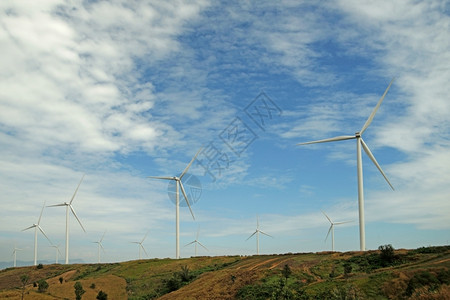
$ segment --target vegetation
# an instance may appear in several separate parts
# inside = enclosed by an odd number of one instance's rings
[[[75,292],[76,300],[80,300],[82,299],[82,295],[86,292],[83,288],[81,283],[78,281],[77,281],[74,286]]]
[[[37,282],[38,287],[38,291],[42,293],[46,292],[49,286],[49,285],[46,280],[42,279]]]
[[[335,252],[307,253],[277,255],[205,257],[175,260],[171,259],[155,259],[134,261],[112,264],[47,265],[40,269],[33,267],[11,268],[0,271],[0,299],[12,298],[20,299],[21,294],[30,295],[29,299],[74,299],[74,289],[77,299],[105,299],[109,296],[113,299],[128,299],[132,300],[157,299],[320,299],[450,299],[450,246],[424,247],[413,250],[396,250],[390,245],[382,245],[376,251],[339,253]],[[36,287],[32,287],[28,282],[36,283]],[[90,287],[85,291],[82,286]]]

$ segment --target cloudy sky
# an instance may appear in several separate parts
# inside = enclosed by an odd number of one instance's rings
[[[199,149],[203,148],[184,180],[193,204],[194,222],[186,205],[181,206],[181,255],[186,258],[194,254],[194,247],[182,247],[198,237],[209,250],[199,249],[201,255],[255,254],[255,240],[245,240],[254,232],[258,214],[260,229],[274,237],[260,237],[261,254],[331,250],[331,240],[324,241],[330,224],[320,210],[324,211],[335,221],[353,221],[335,228],[336,251],[359,250],[359,244],[355,140],[304,146],[296,143],[342,135],[351,135],[360,130],[390,82],[396,78],[364,137],[396,191],[392,191],[371,161],[363,153],[367,249],[376,249],[379,245],[392,244],[396,249],[448,244],[450,237],[450,87],[450,4],[446,1],[339,1],[314,4],[297,1],[245,1],[222,5],[214,1],[0,1],[0,234],[0,261],[12,261],[14,247],[20,248],[17,260],[33,261],[34,230],[21,231],[37,221],[42,207],[70,201],[84,173],[85,177],[72,204],[86,231],[70,216],[70,259],[97,262],[97,242],[104,234],[102,260],[110,262],[137,259],[137,242],[148,232],[144,245],[150,257],[175,257],[175,209],[167,182],[146,177],[179,175]],[[64,254],[65,208],[45,207],[40,224],[50,239]],[[55,251],[42,234],[38,235],[38,260],[55,260]]]

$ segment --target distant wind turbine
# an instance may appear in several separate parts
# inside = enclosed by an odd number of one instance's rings
[[[260,233],[273,238],[274,237],[264,232],[259,229],[259,218],[257,215],[257,226],[255,232],[249,236],[246,240],[246,241],[248,240],[256,234],[256,245],[257,255],[259,255],[259,235]]]
[[[40,216],[39,217],[38,222],[22,230],[23,231],[33,228],[35,229],[34,242],[34,265],[37,265],[37,236],[38,230],[46,237],[50,244],[52,244],[50,240],[47,236],[44,231],[40,225],[40,223],[42,215],[45,205],[45,201],[44,200],[44,204],[41,210]]]
[[[304,145],[318,143],[330,142],[353,139],[356,139],[357,149],[357,168],[358,190],[359,221],[360,241],[360,251],[366,251],[365,242],[365,229],[364,206],[363,178],[361,146],[372,161],[378,169],[390,187],[394,190],[394,188],[383,171],[370,150],[362,138],[362,135],[371,123],[375,115],[386,95],[392,84],[395,79],[392,79],[388,86],[369,117],[365,123],[360,131],[355,133],[355,135],[347,136],[341,136],[320,140],[296,144],[299,145]]]
[[[98,244],[98,263],[100,263],[100,247],[104,252],[104,249],[102,243],[103,239],[105,235],[106,231],[105,231],[102,236],[100,240],[95,242],[92,242]]]
[[[56,248],[55,249],[56,254],[55,263],[58,264],[59,253],[60,254],[62,255],[59,249],[59,245],[51,245],[50,247]]]
[[[184,170],[179,176],[166,177],[162,176],[148,176],[148,178],[168,180],[174,180],[176,187],[176,259],[180,259],[180,255],[179,232],[179,208],[180,204],[179,195],[179,191],[180,189],[188,206],[192,216],[195,221],[195,218],[188,198],[182,183],[182,179],[189,169],[192,164],[195,160],[201,151],[202,149],[201,147],[196,154]]]
[[[206,251],[210,251],[198,240],[199,238],[199,229],[198,227],[196,238],[195,240],[185,245],[186,246],[193,244],[195,244],[195,256],[197,256],[197,244],[204,248]]]
[[[65,255],[65,264],[69,264],[69,207],[70,209],[80,225],[84,232],[86,232],[72,205],[72,203],[79,188],[83,180],[84,176],[85,175],[83,175],[71,199],[69,203],[66,202],[59,204],[48,206],[50,207],[65,206],[66,208],[66,234]]]
[[[331,231],[332,237],[332,250],[334,253],[334,244],[335,246],[334,239],[334,227],[335,225],[339,225],[351,222],[352,221],[337,222],[333,222],[326,213],[322,211],[322,212],[328,220],[330,222],[330,226],[326,237],[325,240],[326,241]]]
[[[133,243],[138,244],[139,252],[139,261],[141,258],[141,249],[143,250],[147,257],[148,257],[148,255],[143,245],[143,243],[146,238],[148,234],[148,232],[147,232],[144,237],[140,242],[130,242]]]
[[[16,259],[17,251],[19,251],[24,250],[16,247],[16,246],[15,246],[12,254],[14,258],[14,267],[16,267]]]

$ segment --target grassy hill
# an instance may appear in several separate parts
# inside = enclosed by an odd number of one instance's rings
[[[106,264],[45,265],[41,267],[27,267],[11,268],[0,271],[0,299],[20,299],[24,291],[24,299],[75,299],[74,284],[79,281],[85,291],[81,299],[95,299],[101,290],[108,295],[108,299],[314,299],[450,299],[450,246],[420,248],[413,250],[394,250],[390,247],[383,247],[380,251],[335,253],[330,252],[289,254],[279,255],[203,257],[176,260],[172,259],[155,259]],[[21,281],[25,274],[28,278],[28,283],[24,286]],[[43,281],[48,284],[46,290]]]

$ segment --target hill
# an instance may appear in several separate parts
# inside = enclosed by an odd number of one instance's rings
[[[97,264],[51,265],[11,268],[0,271],[0,299],[20,299],[23,291],[25,299],[75,299],[74,284],[79,281],[85,291],[81,299],[95,299],[101,290],[108,295],[108,299],[280,299],[450,299],[450,246],[429,247],[412,250],[394,250],[389,244],[376,251],[339,253],[335,252],[285,254],[281,255],[199,257],[176,260],[172,259],[150,259],[108,264]],[[24,275],[28,276],[28,281],[24,287],[21,281]]]

